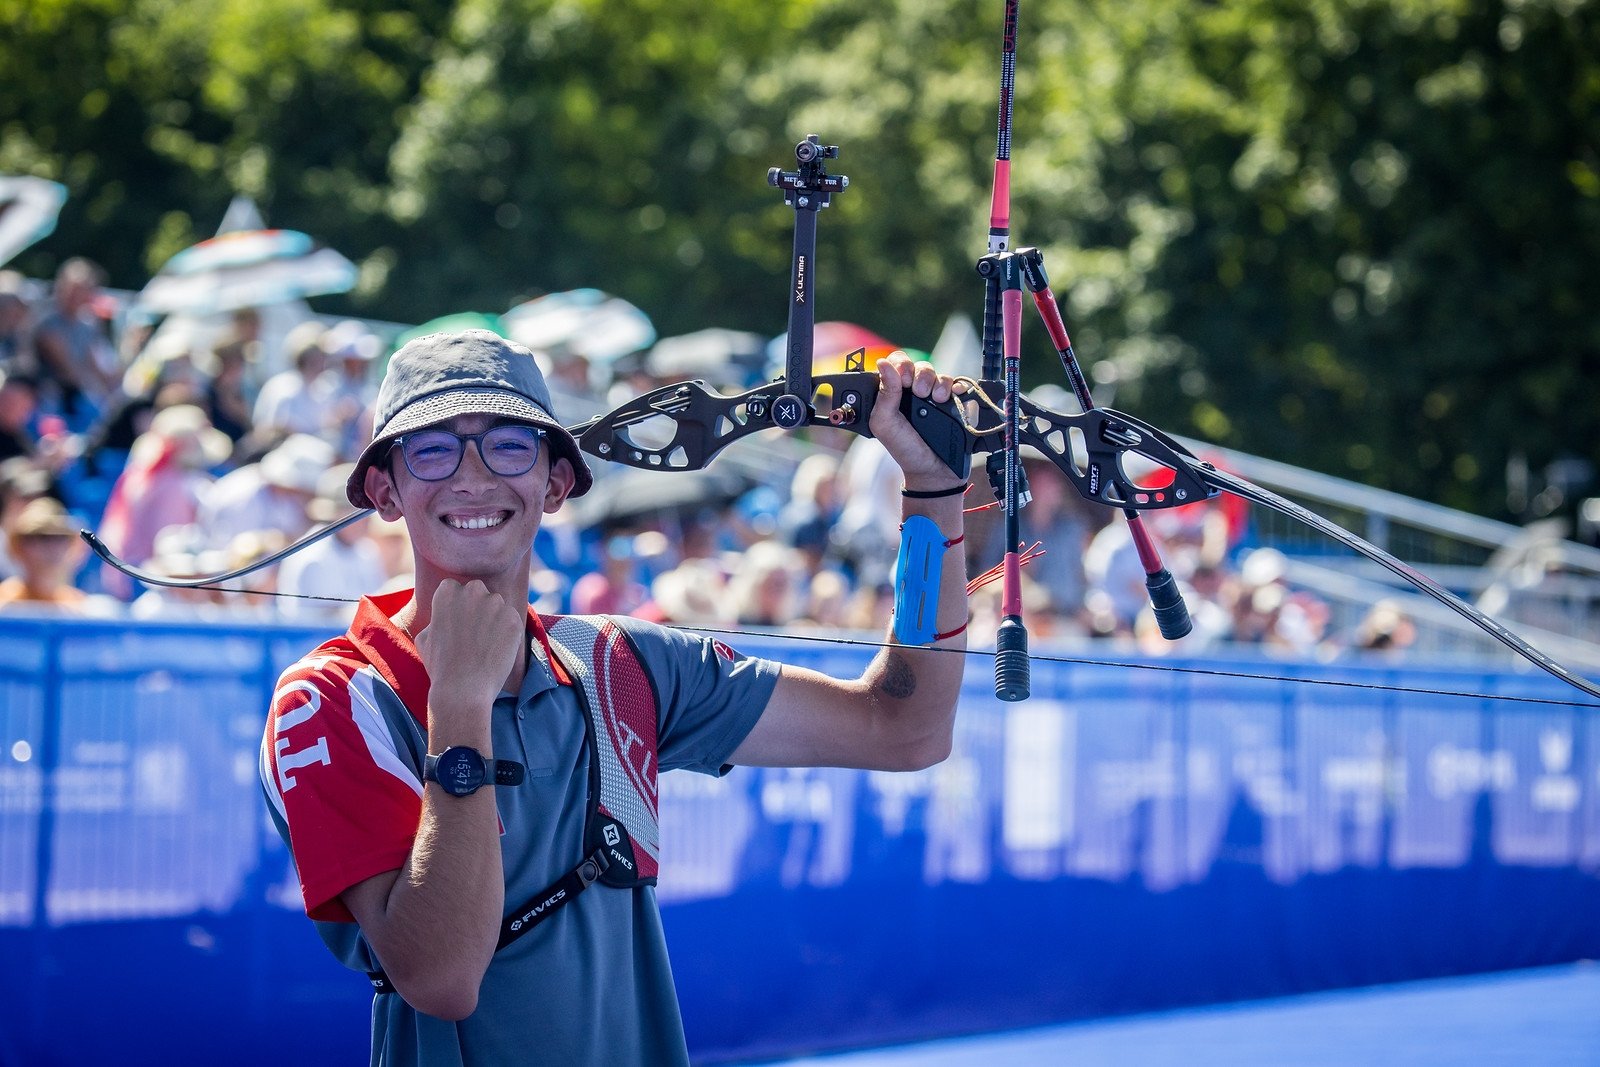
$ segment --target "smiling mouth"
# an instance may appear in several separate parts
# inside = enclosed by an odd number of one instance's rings
[[[443,520],[450,527],[461,530],[480,530],[499,526],[505,522],[508,516],[506,512],[492,515],[465,517],[445,516]]]

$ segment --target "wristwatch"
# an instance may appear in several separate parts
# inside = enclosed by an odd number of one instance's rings
[[[471,795],[486,783],[488,772],[486,761],[476,749],[464,746],[453,746],[436,755],[430,753],[424,758],[423,781],[436,781],[447,794],[458,797]],[[516,785],[522,782],[524,775],[523,765],[512,761],[495,760],[493,768],[493,785]]]

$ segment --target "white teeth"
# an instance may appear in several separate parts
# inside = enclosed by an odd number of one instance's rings
[[[464,518],[459,518],[451,516],[447,516],[445,521],[454,528],[466,530],[484,529],[500,525],[504,520],[504,515],[495,515]]]

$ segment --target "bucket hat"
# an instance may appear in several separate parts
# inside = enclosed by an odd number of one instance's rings
[[[380,388],[374,418],[373,440],[361,454],[346,484],[346,497],[356,507],[373,508],[364,488],[366,469],[381,460],[397,437],[461,415],[486,414],[526,421],[545,429],[552,459],[567,458],[577,476],[570,497],[582,496],[592,486],[593,476],[578,447],[577,440],[555,419],[550,393],[531,350],[487,330],[473,329],[451,333],[435,333],[412,339],[393,355]]]

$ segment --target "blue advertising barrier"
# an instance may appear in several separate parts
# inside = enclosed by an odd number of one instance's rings
[[[922,774],[740,768],[723,779],[672,773],[661,779],[664,856],[659,890],[692,1052],[706,1063],[1008,1028],[1125,1012],[1600,957],[1600,747],[1595,714],[1585,708],[1035,659],[1032,700],[1006,706],[993,698],[988,658],[971,658],[952,758]],[[277,672],[325,635],[289,628],[2,620],[0,635],[0,1067],[116,1062],[361,1063],[367,1054],[367,982],[333,962],[302,915],[290,858],[266,819],[255,772],[264,710]],[[1303,664],[1242,656],[1152,661],[1164,665],[1568,700],[1560,683],[1523,673],[1404,664]],[[748,637],[741,648],[839,674],[859,673],[867,650]]]

